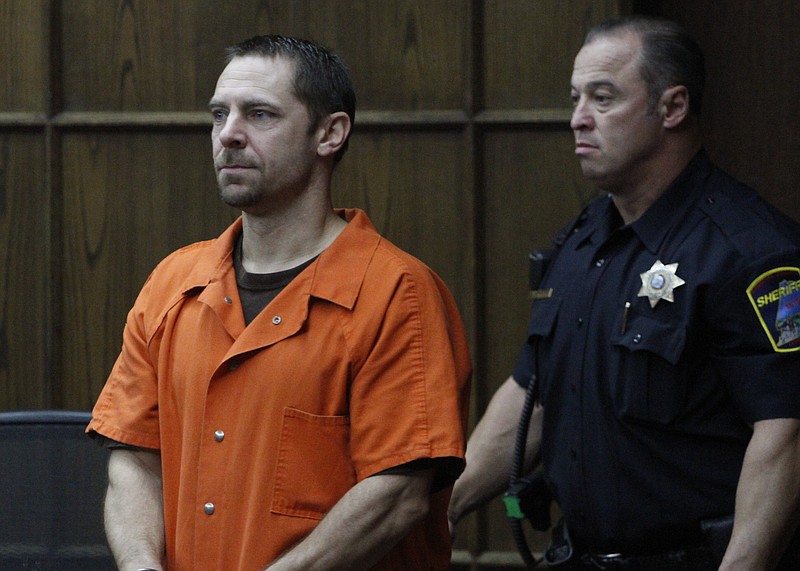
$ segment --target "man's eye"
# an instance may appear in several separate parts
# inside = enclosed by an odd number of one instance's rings
[[[224,112],[220,110],[215,110],[211,112],[211,113],[214,123],[218,123],[224,120],[225,116]]]

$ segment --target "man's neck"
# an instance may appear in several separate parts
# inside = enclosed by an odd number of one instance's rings
[[[329,246],[347,225],[346,221],[336,214],[329,205],[327,207],[294,213],[283,212],[273,215],[268,214],[255,216],[243,212],[242,264],[249,273],[272,273],[293,268],[318,255]]]
[[[628,185],[623,188],[615,189],[608,189],[613,201],[625,224],[630,224],[638,220],[651,205],[657,201],[660,197],[678,177],[701,148],[700,141],[690,144],[683,145],[663,154],[661,159],[650,164],[642,177],[630,180]]]

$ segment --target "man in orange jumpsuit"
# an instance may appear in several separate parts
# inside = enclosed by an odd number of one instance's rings
[[[337,56],[310,42],[278,36],[261,36],[232,47],[210,103],[214,162],[223,201],[241,210],[243,216],[215,240],[193,244],[170,255],[151,273],[127,319],[121,353],[98,400],[88,432],[111,447],[105,528],[120,570],[227,571],[343,569],[418,570],[447,568],[450,550],[446,511],[451,485],[462,469],[470,366],[466,339],[455,303],[442,281],[426,266],[380,237],[362,211],[333,209],[330,194],[331,174],[346,147],[356,107],[348,70]]]

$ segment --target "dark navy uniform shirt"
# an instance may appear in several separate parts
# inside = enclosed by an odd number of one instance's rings
[[[592,202],[574,224],[542,282],[542,290],[552,289],[551,297],[534,301],[527,335],[513,376],[524,387],[537,366],[540,398],[545,410],[542,454],[547,477],[574,537],[598,552],[648,552],[695,540],[700,520],[733,513],[735,489],[754,421],[800,415],[800,228],[760,199],[755,193],[712,166],[702,151],[663,195],[635,223],[625,226],[609,196]]]

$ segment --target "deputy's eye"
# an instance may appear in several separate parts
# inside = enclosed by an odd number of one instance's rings
[[[612,100],[612,96],[609,94],[601,92],[596,92],[593,96],[594,101],[600,105],[606,105]]]

